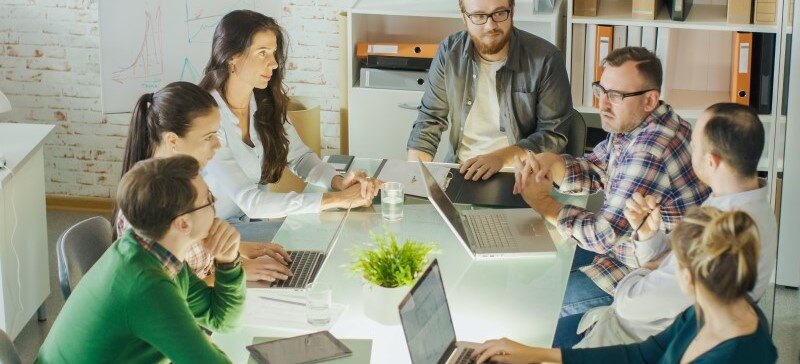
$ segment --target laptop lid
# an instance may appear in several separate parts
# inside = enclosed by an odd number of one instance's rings
[[[470,255],[474,258],[475,254],[467,242],[467,232],[461,215],[449,198],[436,182],[427,167],[420,161],[418,161],[423,179],[427,188],[430,201],[434,207],[444,219],[447,224],[456,235],[458,239]]]
[[[351,201],[335,232],[333,236],[329,242],[327,249],[322,259],[323,259],[319,267],[315,270],[314,275],[311,279],[312,281],[316,279],[316,274],[321,271],[328,259],[343,229],[343,227],[350,213],[352,205],[352,201]]]
[[[399,314],[410,355],[413,364],[445,363],[456,348],[456,337],[440,271],[437,259],[433,260],[400,304],[399,309]]]

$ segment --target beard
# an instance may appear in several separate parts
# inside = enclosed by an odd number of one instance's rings
[[[506,45],[510,42],[511,30],[503,34],[502,30],[498,29],[487,33],[485,32],[481,32],[477,34],[469,33],[471,39],[477,48],[480,54],[487,55],[493,55],[498,53],[503,50]],[[485,35],[496,35],[501,35],[493,41],[487,42],[481,37]]]

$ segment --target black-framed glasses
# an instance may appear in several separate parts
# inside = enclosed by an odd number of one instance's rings
[[[513,10],[507,9],[503,9],[488,14],[484,13],[471,13],[463,12],[470,20],[473,24],[478,25],[484,25],[488,20],[491,17],[494,22],[497,23],[506,21],[509,17],[512,11]]]
[[[600,98],[604,95],[606,95],[611,103],[615,105],[620,105],[625,98],[642,95],[648,92],[659,90],[654,88],[635,92],[625,93],[615,90],[608,90],[601,86],[598,80],[592,83],[592,90],[595,97]]]
[[[205,204],[201,206],[193,208],[189,210],[179,214],[173,217],[170,221],[171,221],[181,216],[194,212],[198,211],[202,209],[210,206],[214,209],[214,204],[216,201],[216,199],[211,192],[212,191],[208,191],[208,202]]]

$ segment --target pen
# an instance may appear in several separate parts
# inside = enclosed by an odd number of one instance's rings
[[[653,209],[649,209],[648,213],[645,216],[642,221],[636,228],[631,235],[632,240],[638,240],[638,232],[640,229],[646,222],[649,217],[653,211]]]
[[[300,302],[282,299],[272,297],[268,297],[260,296],[261,299],[274,301],[279,302],[303,306],[307,305],[303,302]]]

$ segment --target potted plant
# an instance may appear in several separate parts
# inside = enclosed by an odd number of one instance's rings
[[[388,325],[399,323],[398,306],[400,302],[414,283],[417,277],[429,263],[428,255],[434,251],[436,245],[407,239],[401,244],[398,243],[396,235],[386,228],[384,234],[370,233],[373,243],[351,249],[351,254],[355,260],[350,267],[351,274],[361,276],[364,280],[363,291],[365,314],[377,322]]]

